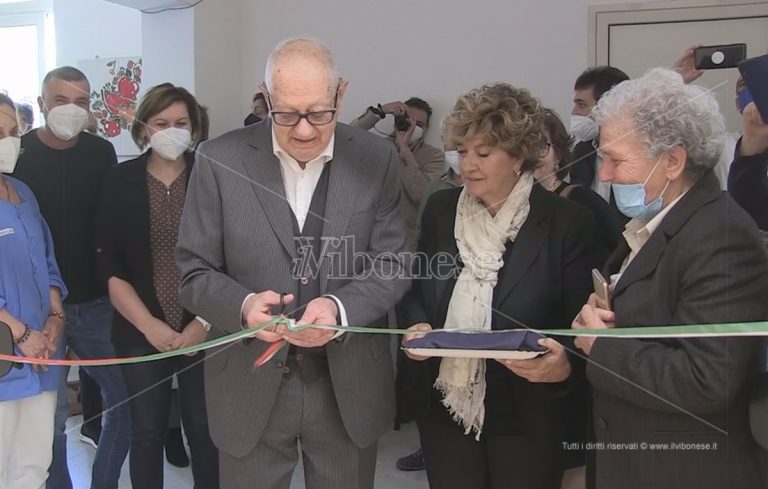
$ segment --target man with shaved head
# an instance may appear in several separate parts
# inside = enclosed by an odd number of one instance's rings
[[[65,321],[47,333],[50,338],[64,338],[64,344],[83,360],[116,356],[111,339],[111,325],[113,312],[104,281],[100,280],[97,269],[98,253],[95,235],[95,228],[102,186],[107,173],[118,162],[111,142],[85,132],[90,108],[90,85],[84,73],[72,66],[62,66],[49,72],[44,78],[38,103],[45,120],[44,125],[25,134],[22,139],[23,153],[18,161],[14,176],[28,185],[36,196],[42,214],[51,230],[57,261],[69,292],[62,311],[54,311]],[[90,488],[117,489],[121,469],[129,449],[130,413],[122,370],[118,366],[82,367],[97,384],[109,409],[104,411],[103,420],[89,416],[86,408],[84,423],[79,429],[81,439],[96,447]],[[46,489],[73,489],[67,463],[67,437],[65,431],[69,411],[67,371],[63,369],[59,388],[52,461]]]
[[[314,39],[290,39],[279,44],[269,56],[262,91],[270,108],[268,121],[225,134],[202,145],[190,181],[177,247],[177,261],[182,275],[181,298],[183,305],[211,323],[213,332],[229,333],[269,325],[247,340],[215,351],[206,359],[206,392],[211,435],[220,452],[221,487],[232,489],[287,489],[301,449],[307,487],[323,489],[373,488],[377,440],[391,425],[394,414],[393,370],[387,336],[343,332],[346,325],[386,326],[385,316],[405,292],[408,282],[402,278],[405,231],[399,212],[399,159],[394,147],[378,137],[336,122],[348,83],[337,75],[332,51]],[[299,325],[341,325],[341,331],[309,327],[298,332],[270,321],[279,314],[296,320]],[[286,345],[259,368],[253,363],[278,342]]]

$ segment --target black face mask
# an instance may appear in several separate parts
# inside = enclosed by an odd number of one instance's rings
[[[260,122],[264,119],[252,113],[246,117],[244,121],[244,125],[247,126]]]

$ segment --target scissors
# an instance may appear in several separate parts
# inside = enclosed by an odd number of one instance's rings
[[[285,340],[280,340],[271,344],[267,349],[254,363],[254,370],[259,367],[270,361],[275,355],[278,352],[287,344]],[[286,293],[282,293],[280,296],[280,310],[278,315],[281,319],[285,317],[285,311],[286,307],[285,300]],[[273,323],[271,331],[275,331],[277,328],[277,323]]]

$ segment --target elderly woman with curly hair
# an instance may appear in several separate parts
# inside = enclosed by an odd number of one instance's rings
[[[635,327],[756,321],[768,318],[768,261],[754,221],[723,191],[713,170],[720,156],[724,122],[713,96],[700,87],[685,85],[678,73],[656,68],[637,80],[626,81],[601,98],[594,115],[600,127],[599,150],[602,154],[601,180],[611,182],[619,210],[629,217],[621,242],[603,270],[612,287],[612,310],[598,307],[596,297],[592,297],[572,325],[577,328]],[[575,344],[590,357],[586,372],[593,391],[593,419],[597,448],[594,469],[597,488],[714,489],[767,487],[759,480],[758,450],[748,427],[748,398],[751,380],[760,369],[764,343],[755,337],[624,339],[580,337]],[[628,449],[611,450],[611,445]]]
[[[428,200],[422,222],[419,251],[426,258],[416,272],[419,276],[401,308],[415,336],[434,328],[502,330],[529,327],[539,329],[567,327],[591,291],[590,269],[596,265],[594,242],[590,238],[591,218],[586,210],[535,185],[532,173],[546,145],[541,104],[526,90],[501,83],[480,87],[460,97],[444,124],[446,141],[458,148],[464,187],[439,191]],[[562,344],[551,338],[539,340],[551,352],[537,359],[509,361],[456,358],[427,358],[410,355],[400,374],[405,412],[417,420],[430,488],[523,488],[530,489],[559,488],[563,469],[563,442],[567,441],[563,412],[576,407],[571,401],[584,386],[582,369]],[[457,268],[447,274],[444,266],[448,255]]]

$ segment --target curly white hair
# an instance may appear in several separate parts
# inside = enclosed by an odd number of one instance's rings
[[[699,86],[685,84],[678,73],[664,68],[653,68],[640,78],[622,82],[602,96],[592,115],[599,126],[609,121],[628,118],[632,123],[636,132],[642,139],[647,149],[647,156],[651,159],[657,159],[666,152],[677,146],[684,148],[687,153],[686,171],[692,178],[698,178],[716,165],[721,155],[725,124],[717,102],[711,92]]]

